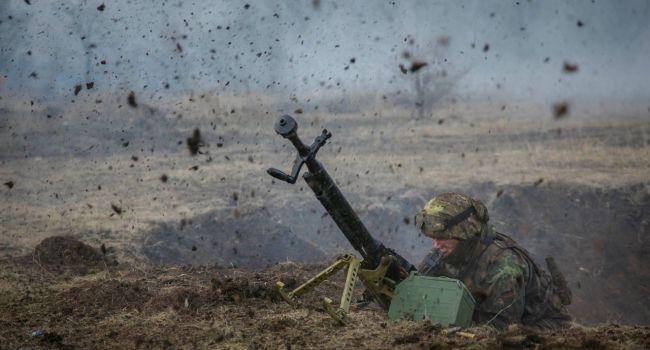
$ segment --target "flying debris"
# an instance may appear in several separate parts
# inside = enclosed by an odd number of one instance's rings
[[[135,93],[132,91],[131,91],[128,96],[127,101],[130,107],[136,108],[138,106],[136,100]]]
[[[566,73],[574,73],[578,71],[578,65],[576,64],[571,63],[567,62],[564,62],[563,67],[563,72]]]
[[[192,136],[188,138],[187,139],[186,141],[191,155],[193,156],[199,153],[199,149],[201,142],[201,135],[200,131],[197,127],[193,132]]]
[[[422,68],[428,65],[426,62],[418,61],[413,61],[409,70],[409,71],[413,73],[418,71]]]
[[[120,207],[112,203],[111,202],[111,207],[114,212],[119,215],[121,215],[123,211],[124,210]]]
[[[553,112],[553,115],[555,119],[559,119],[563,118],[567,116],[569,111],[569,106],[568,102],[561,102],[554,104],[552,108]]]

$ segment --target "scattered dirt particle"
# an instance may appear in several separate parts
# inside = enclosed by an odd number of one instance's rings
[[[187,170],[196,171],[200,168],[199,167],[198,165],[195,165],[191,167]]]
[[[97,10],[101,12],[103,12],[105,9],[105,4],[103,3],[97,7]]]
[[[483,52],[488,52],[490,48],[490,45],[489,44],[485,44],[483,48]]]
[[[199,150],[201,142],[201,134],[199,129],[195,128],[193,132],[192,136],[186,139],[186,142],[191,155],[194,156],[198,153],[199,153]]]
[[[164,183],[166,183],[168,180],[168,175],[164,174],[162,174],[160,178],[160,181]]]
[[[418,61],[413,61],[409,70],[409,71],[413,73],[418,71],[422,68],[428,65],[426,62]]]
[[[12,189],[14,186],[14,182],[12,181],[7,181],[9,182],[5,182],[4,185],[8,187],[10,189]]]
[[[569,111],[569,106],[568,102],[565,101],[554,104],[552,107],[553,113],[553,115],[556,120],[559,119],[563,118],[567,116]]]
[[[135,108],[139,105],[137,105],[135,93],[132,91],[131,91],[128,96],[127,99],[128,104],[133,108]]]
[[[297,114],[301,114],[303,113],[303,109],[299,108],[293,111],[295,112],[293,113]]]
[[[82,85],[80,84],[76,85],[75,84],[74,91],[74,95],[77,96],[82,89]]]
[[[501,196],[502,195],[504,191],[503,189],[499,189],[496,194],[496,196],[497,198]]]
[[[563,72],[566,73],[573,73],[577,72],[579,68],[577,64],[575,64],[568,62],[565,61],[563,65]]]
[[[536,187],[543,183],[544,179],[543,178],[539,178],[539,179],[535,181],[533,185]]]
[[[86,84],[86,88],[88,89],[92,89],[94,86],[94,82],[87,82]]]
[[[98,250],[70,236],[53,236],[45,239],[38,244],[34,249],[33,258],[38,265],[50,272],[55,273],[71,272],[74,274],[83,275],[104,267],[104,257]]]
[[[406,74],[408,71],[404,65],[403,64],[399,64],[399,67],[402,74]]]
[[[578,20],[576,24],[578,27],[583,27],[584,23],[580,20]]]
[[[112,203],[111,202],[111,207],[114,212],[119,215],[121,215],[123,211],[124,210],[120,207]]]

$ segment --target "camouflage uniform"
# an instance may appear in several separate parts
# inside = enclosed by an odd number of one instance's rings
[[[558,286],[553,279],[532,260],[528,252],[521,248],[510,238],[497,232],[487,224],[488,218],[487,210],[482,203],[457,193],[440,194],[429,202],[416,217],[416,224],[426,236],[439,239],[460,239],[459,243],[450,255],[441,259],[434,258],[440,253],[432,251],[424,260],[418,269],[423,274],[434,276],[443,276],[458,279],[464,283],[478,304],[473,318],[476,325],[489,324],[502,329],[509,324],[518,323],[534,327],[547,329],[565,327],[569,325],[571,319],[564,305],[570,304],[570,292],[565,286]]]

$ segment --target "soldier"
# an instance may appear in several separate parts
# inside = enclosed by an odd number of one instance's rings
[[[415,217],[415,225],[425,235],[433,239],[432,250],[425,258],[418,269],[424,275],[449,277],[462,281],[472,294],[477,304],[473,319],[476,325],[488,324],[500,328],[516,323],[543,329],[569,327],[571,319],[565,305],[570,304],[571,294],[564,279],[551,258],[547,259],[553,279],[533,261],[527,251],[520,247],[510,238],[497,232],[489,225],[487,208],[479,201],[457,193],[443,193],[431,199]]]

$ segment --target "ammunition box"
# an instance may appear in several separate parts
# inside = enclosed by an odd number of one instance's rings
[[[411,273],[411,275],[396,286],[388,313],[389,319],[394,320],[402,319],[411,320],[429,320],[434,323],[438,323],[444,327],[457,326],[465,328],[470,326],[475,306],[475,301],[463,283],[459,280],[442,277],[435,277],[421,276]]]

